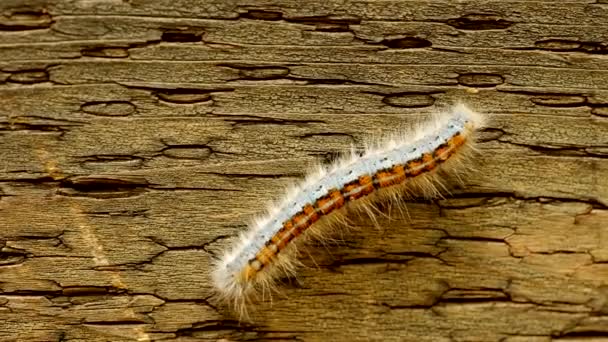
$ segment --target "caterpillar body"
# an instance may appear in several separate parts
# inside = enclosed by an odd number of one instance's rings
[[[283,200],[271,206],[266,214],[252,223],[249,228],[216,264],[212,274],[214,284],[220,294],[241,309],[253,294],[264,293],[273,287],[280,276],[294,274],[297,263],[297,245],[310,237],[323,235],[328,226],[332,226],[347,208],[366,209],[379,201],[398,201],[409,195],[432,197],[440,194],[439,187],[444,187],[444,174],[457,174],[468,167],[467,160],[473,155],[476,131],[483,126],[483,116],[462,105],[457,105],[449,111],[440,113],[432,120],[416,129],[401,133],[378,143],[361,154],[354,153],[328,167],[320,167],[299,185],[288,191]]]

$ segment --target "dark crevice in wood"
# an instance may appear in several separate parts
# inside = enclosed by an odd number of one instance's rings
[[[458,29],[463,30],[503,30],[508,28],[515,24],[514,22],[503,19],[495,15],[489,14],[468,14],[459,18],[451,19],[445,21],[446,24]]]
[[[0,267],[12,265],[11,266],[20,264],[24,262],[28,258],[28,254],[24,251],[8,247],[0,248]]]
[[[588,95],[584,94],[566,93],[541,92],[529,91],[521,91],[497,89],[497,91],[506,93],[526,95],[531,97],[530,101],[536,105],[547,107],[562,108],[566,108],[587,107],[591,108],[591,114],[600,117],[608,117],[608,103],[596,102]]]
[[[173,87],[167,86],[163,87],[159,86],[158,87],[144,86],[126,85],[122,85],[129,89],[142,90],[154,92],[171,93],[179,94],[182,93],[191,93],[202,94],[222,92],[232,92],[236,91],[236,88],[220,86],[214,87],[189,88],[181,87]]]
[[[440,52],[444,52],[451,53],[459,55],[472,55],[473,53],[469,51],[463,50],[465,49],[460,49],[457,47],[452,48],[446,47],[432,47],[431,50],[433,51]]]
[[[601,158],[608,158],[605,154],[594,153],[588,148],[593,148],[593,146],[581,147],[554,147],[520,144],[515,144],[519,146],[524,146],[535,152],[541,153],[548,156],[567,157],[578,157]],[[608,146],[600,146],[603,147],[608,147]]]
[[[333,261],[330,265],[327,265],[328,268],[336,269],[343,266],[359,265],[382,264],[406,264],[411,261],[412,258],[400,259],[391,259],[375,257],[362,257],[360,258],[354,258],[338,260]]]
[[[535,201],[541,203],[563,202],[570,203],[583,203],[588,204],[597,209],[608,209],[608,205],[605,205],[596,199],[592,198],[576,198],[554,197],[545,196],[529,197],[522,196],[513,192],[471,192],[452,193],[449,198],[452,199],[470,199],[485,198],[489,199],[496,198],[509,198],[528,201]],[[436,204],[441,206],[441,201]],[[450,206],[445,206],[445,208],[450,208]],[[462,209],[466,207],[458,207]],[[474,206],[478,208],[478,205]]]
[[[143,158],[137,156],[129,155],[113,155],[110,154],[106,155],[95,155],[81,156],[77,158],[83,162],[104,162],[125,161],[138,160],[142,160]]]
[[[214,141],[212,140],[205,141],[204,143],[184,144],[169,142],[164,139],[160,139],[161,143],[166,146],[160,150],[154,157],[161,156],[174,159],[195,160],[205,160],[209,158],[213,155],[236,155],[236,153],[220,151],[212,147]]]
[[[197,245],[193,245],[173,246],[166,243],[159,238],[152,236],[145,237],[159,246],[161,246],[163,249],[147,259],[138,262],[122,263],[118,263],[110,265],[96,267],[97,270],[116,271],[118,267],[126,267],[130,268],[149,264],[153,264],[155,260],[167,253],[171,252],[188,251],[199,251],[204,252],[213,257],[215,254],[209,250],[209,246],[220,240],[230,237],[226,235],[220,235],[207,242]],[[172,301],[167,299],[161,298],[165,301]],[[204,304],[210,305],[208,302],[204,301]]]
[[[114,101],[95,101],[87,102],[81,105],[80,110],[85,113],[97,116],[118,117],[131,115],[137,113],[137,108],[132,102],[126,101],[112,100]]]
[[[40,297],[53,298],[61,295],[61,290],[17,290],[13,291],[9,291],[5,292],[0,291],[0,296],[11,297]]]
[[[0,121],[0,132],[20,131],[39,132],[60,132],[60,139],[68,131],[75,127],[86,125],[86,122],[70,120],[55,119],[51,118],[33,115],[28,115],[26,116],[15,116],[10,118],[9,121]]]
[[[148,212],[151,210],[147,209],[143,209],[139,210],[128,210],[106,211],[83,211],[83,213],[92,217],[132,217],[130,218],[136,217],[140,217],[149,218]]]
[[[582,94],[565,92],[564,93],[550,92],[539,91],[523,90],[514,90],[498,89],[495,91],[502,92],[511,94],[515,94],[531,96],[554,96],[558,97],[563,96],[586,96]]]
[[[534,97],[530,98],[530,101],[536,105],[548,107],[565,108],[573,108],[585,106],[587,105],[587,101],[586,97],[573,95],[562,95],[558,96],[554,95],[541,95]]]
[[[50,80],[48,71],[45,69],[31,69],[29,70],[23,70],[12,72],[10,76],[8,77],[7,82],[28,85],[47,82]]]
[[[381,257],[365,257],[341,259],[335,260],[328,264],[323,266],[331,270],[336,271],[341,267],[345,266],[360,265],[385,264],[406,264],[410,262],[414,259],[427,258],[436,259],[443,263],[443,260],[438,256],[442,253],[435,254],[422,252],[413,252],[392,253],[387,253]]]
[[[217,188],[205,187],[181,187],[171,186],[151,185],[146,189],[168,192],[191,191],[199,191],[222,192],[244,192],[244,190],[236,189]],[[109,196],[105,198],[111,198]]]
[[[204,174],[208,174],[237,179],[241,178],[244,179],[270,179],[287,178],[299,177],[303,174],[298,173],[288,174],[264,174],[242,173],[230,173],[208,172],[204,172]]]
[[[51,132],[59,132],[64,133],[69,130],[63,126],[43,124],[14,123],[0,123],[0,132],[7,131],[28,131]]]
[[[438,260],[443,263],[443,260],[439,258],[439,254],[440,255],[445,252],[445,248],[441,248],[434,252],[418,252],[414,251],[394,252],[387,252],[383,255],[385,258],[394,256],[404,258],[408,258],[403,260],[405,261],[410,260],[416,258],[430,258]]]
[[[485,298],[473,297],[448,298],[441,298],[435,305],[448,304],[489,304],[496,303],[513,302],[512,299],[507,296],[502,297],[489,297]]]
[[[346,296],[350,295],[346,292],[323,292],[321,293],[317,293],[307,294],[307,297],[323,297],[342,296]]]
[[[435,98],[431,95],[427,94],[401,93],[399,94],[393,94],[385,96],[382,100],[383,103],[393,107],[404,108],[421,108],[433,106],[435,102]]]
[[[66,196],[100,198],[118,198],[136,196],[148,190],[152,186],[142,177],[106,177],[84,176],[65,178],[59,185],[58,194]]]
[[[437,243],[447,240],[471,241],[474,242],[497,243],[501,243],[505,244],[506,242],[504,239],[475,236],[459,236],[447,235],[449,236],[440,237]]]
[[[503,76],[498,74],[486,73],[467,73],[458,75],[458,83],[467,86],[479,88],[494,87],[503,84],[505,80]]]
[[[60,119],[49,117],[42,116],[38,115],[20,115],[11,117],[10,121],[14,121],[19,122],[23,120],[40,121],[55,123],[59,125],[70,126],[81,126],[87,124],[87,122],[83,121],[72,120],[66,119]]]
[[[417,37],[405,37],[403,38],[397,38],[385,39],[380,42],[380,44],[384,45],[392,49],[410,49],[432,47],[432,42],[426,39],[421,38]]]
[[[322,78],[313,78],[294,76],[292,76],[285,79],[300,81],[305,81],[307,85],[356,85],[379,86],[386,86],[385,84],[381,84],[372,82],[366,82],[344,79]]]
[[[608,158],[605,154],[598,153],[594,153],[592,149],[596,147],[605,148],[608,146],[549,146],[540,144],[528,144],[515,142],[508,140],[499,139],[496,141],[516,146],[524,147],[534,152],[547,156],[561,157],[594,158],[603,159]]]
[[[113,46],[96,46],[94,47],[84,48],[80,50],[80,54],[85,57],[108,58],[129,58],[129,47]]]
[[[285,78],[289,75],[290,71],[289,67],[279,66],[268,66],[260,65],[260,66],[244,64],[232,63],[221,63],[216,65],[220,67],[225,67],[237,70],[239,75],[239,79],[246,80],[271,80]]]
[[[570,254],[588,254],[588,251],[582,251],[564,250],[554,250],[550,251],[534,251],[534,254],[545,255],[551,255]]]
[[[123,294],[128,292],[124,289],[114,287],[100,286],[66,286],[61,290],[61,294],[65,296],[72,297],[94,296],[105,295],[110,295]]]
[[[230,239],[235,237],[231,235],[220,235],[207,242],[202,245],[202,248],[213,257],[218,258],[216,257],[220,257],[212,250],[208,248],[212,246],[219,241],[226,239]]]
[[[115,178],[105,177],[83,176],[79,177],[75,177],[66,179],[61,182],[60,187],[73,189],[79,191],[85,192],[94,191],[119,191],[125,189],[131,189],[136,188],[147,187],[151,184],[142,177]]]
[[[549,39],[535,42],[535,48],[527,48],[527,50],[544,50],[556,52],[578,52],[592,54],[608,54],[608,44],[601,42],[589,42],[573,40],[555,39]],[[518,50],[524,50],[525,48]]]
[[[221,118],[225,121],[230,122],[232,127],[236,128],[240,126],[261,125],[289,125],[304,126],[312,124],[324,124],[327,122],[320,120],[304,120],[286,119],[266,117],[254,115],[234,115],[216,114],[212,114],[208,116],[214,117]]]
[[[153,87],[137,86],[125,85],[126,88],[150,91],[152,95],[165,102],[180,104],[195,104],[208,102],[213,103],[213,93],[230,92],[235,92],[235,88],[220,87],[214,88],[200,88],[170,87]]]
[[[551,146],[540,143],[536,144],[530,144],[515,142],[509,139],[508,140],[509,133],[502,129],[498,128],[484,128],[481,132],[480,142],[496,141],[500,143],[527,148],[531,151],[548,156],[552,156],[565,158],[569,157],[588,158],[598,158],[603,159],[608,157],[605,153],[595,153],[593,149],[596,148],[608,148],[608,146],[557,146]]]
[[[219,236],[215,238],[210,242],[200,245],[178,246],[171,246],[166,243],[160,239],[154,236],[147,236],[148,239],[158,245],[166,249],[162,251],[159,254],[154,257],[155,258],[168,251],[174,250],[205,250],[205,248],[208,244],[218,240],[222,239],[223,236]]]
[[[323,136],[338,137],[347,137],[354,141],[355,139],[353,135],[347,133],[335,132],[320,132],[316,133],[308,133],[299,135],[295,135],[292,137],[295,137],[303,139],[319,137]]]
[[[328,32],[352,32],[350,25],[357,25],[361,23],[361,19],[352,17],[350,18],[343,18],[328,16],[312,16],[310,17],[294,17],[284,18],[285,21],[300,24],[315,26],[315,31]]]
[[[153,92],[152,95],[158,98],[163,101],[178,104],[191,104],[207,102],[213,101],[212,92],[207,90],[199,89],[175,88],[177,89],[166,89]]]
[[[443,212],[450,209],[463,210],[471,208],[476,208],[483,207],[487,208],[490,207],[499,206],[500,202],[496,201],[496,199],[504,198],[508,198],[511,196],[499,197],[495,197],[491,196],[485,197],[484,196],[478,197],[470,196],[472,197],[457,197],[454,195],[442,200],[435,201],[434,204],[438,206],[440,210],[439,216],[444,216]]]
[[[253,325],[238,321],[225,319],[227,320],[211,320],[203,322],[196,322],[191,324],[191,327],[185,328],[181,328],[170,332],[178,337],[196,337],[198,333],[205,332],[224,332],[228,335],[226,337],[237,338],[243,334],[247,334],[247,340],[260,338],[259,334],[256,330],[262,328],[258,325]]]
[[[327,23],[350,24],[356,25],[361,23],[361,19],[354,17],[346,18],[348,17],[326,16],[307,16],[303,17],[290,17],[285,19],[286,21],[306,24]]]
[[[12,13],[10,16],[0,16],[0,31],[6,31],[11,32],[37,30],[48,29],[54,24],[54,20],[48,13],[32,11],[21,11]]]
[[[109,166],[113,166],[131,169],[137,169],[142,167],[142,165],[146,159],[142,157],[133,155],[113,155],[109,154],[107,155],[92,155],[78,156],[73,158],[84,168],[89,169],[93,169],[96,167],[105,165]]]
[[[161,34],[161,41],[165,42],[176,43],[190,43],[201,42],[205,32],[202,30],[167,30]]]
[[[558,333],[552,335],[553,337],[552,341],[559,341],[560,339],[582,341],[588,340],[591,341],[596,341],[599,339],[608,338],[608,331],[602,330],[589,330],[585,331],[575,331],[563,333],[558,332]]]
[[[117,48],[122,48],[126,49],[129,54],[130,49],[146,48],[161,44],[163,40],[159,39],[150,39],[144,41],[131,43],[124,46],[117,46]]]
[[[506,301],[504,302],[512,301],[511,295],[503,289],[497,288],[477,288],[473,287],[469,288],[454,288],[450,287],[443,293],[439,297],[438,303],[450,304],[451,303],[469,304],[480,303],[488,303],[496,301]]]
[[[254,20],[275,21],[282,20],[283,16],[282,12],[265,10],[249,10],[245,13],[241,13],[238,18],[250,19]]]
[[[162,149],[161,152],[162,155],[168,158],[180,159],[189,160],[203,160],[207,159],[214,153],[213,149],[208,146],[204,144],[201,145],[197,144],[186,144],[182,145],[170,145]]]
[[[16,237],[10,241],[49,241],[54,242],[53,247],[61,247],[69,249],[72,248],[68,247],[64,240],[65,231],[61,232],[62,233],[51,235],[33,235],[25,234],[14,236]]]
[[[427,310],[432,308],[436,303],[430,304],[411,304],[399,305],[391,304],[384,302],[380,303],[369,303],[372,305],[385,307],[391,310]]]
[[[602,117],[603,118],[608,117],[608,104],[604,104],[600,106],[594,106],[596,107],[592,109],[591,114],[598,117]]]
[[[522,91],[498,89],[497,91],[507,93],[525,95],[530,97],[530,101],[536,105],[547,107],[564,108],[582,107],[585,106],[592,108],[603,108],[608,107],[608,103],[596,103],[591,101],[588,95],[584,94],[570,93],[560,93],[550,92]]]
[[[399,108],[423,108],[432,106],[435,102],[435,97],[432,95],[446,93],[443,91],[437,91],[411,92],[413,91],[405,92],[389,92],[389,93],[374,91],[364,91],[361,93],[381,96],[383,97],[382,102],[387,105]]]
[[[81,323],[84,325],[104,326],[125,325],[136,325],[149,324],[153,322],[148,322],[140,320],[118,320],[116,321],[85,321]]]
[[[0,179],[0,183],[26,184],[41,185],[46,185],[50,184],[53,185],[58,184],[62,180],[49,176],[42,176],[44,177],[32,178],[28,178],[4,179]]]

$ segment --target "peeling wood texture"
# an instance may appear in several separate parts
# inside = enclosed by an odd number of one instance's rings
[[[608,57],[608,0],[533,1],[363,0],[163,0],[153,1],[1,0],[0,5],[0,341],[244,340],[361,341],[608,341]],[[490,116],[490,126],[484,131],[479,170],[445,200],[408,202],[409,218],[380,218],[381,231],[368,218],[357,219],[354,231],[330,249],[313,247],[314,261],[305,257],[307,267],[282,287],[285,295],[258,306],[253,321],[239,324],[213,294],[208,271],[214,256],[245,227],[246,221],[317,160],[326,161],[372,134],[415,121],[454,101],[464,101]]]

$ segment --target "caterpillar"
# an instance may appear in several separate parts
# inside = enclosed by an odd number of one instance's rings
[[[444,175],[457,175],[468,167],[468,161],[475,150],[476,133],[483,125],[483,117],[460,103],[450,110],[438,114],[433,119],[417,128],[398,133],[369,147],[362,153],[353,152],[328,167],[319,167],[302,182],[288,191],[281,201],[270,206],[266,214],[254,221],[236,243],[216,263],[212,272],[213,282],[220,295],[243,310],[243,305],[255,294],[263,293],[274,288],[279,277],[295,274],[297,263],[297,246],[310,237],[320,237],[350,209],[364,209],[368,211],[373,204],[385,201],[401,201],[409,196],[422,196],[431,198],[441,194],[440,188],[446,189]]]

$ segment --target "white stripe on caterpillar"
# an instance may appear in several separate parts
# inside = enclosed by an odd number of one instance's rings
[[[279,276],[295,274],[296,258],[296,245],[310,236],[323,236],[324,230],[347,208],[360,208],[369,209],[369,205],[384,200],[399,201],[402,197],[410,195],[436,196],[440,194],[438,186],[443,188],[442,173],[456,174],[467,166],[466,160],[474,149],[475,132],[484,125],[482,116],[463,105],[457,105],[449,112],[441,113],[421,127],[384,140],[360,154],[354,153],[328,167],[321,167],[310,175],[299,185],[292,188],[278,204],[270,206],[267,214],[254,222],[230,251],[226,253],[216,265],[213,274],[214,284],[221,295],[231,301],[242,310],[250,295],[272,289]]]

